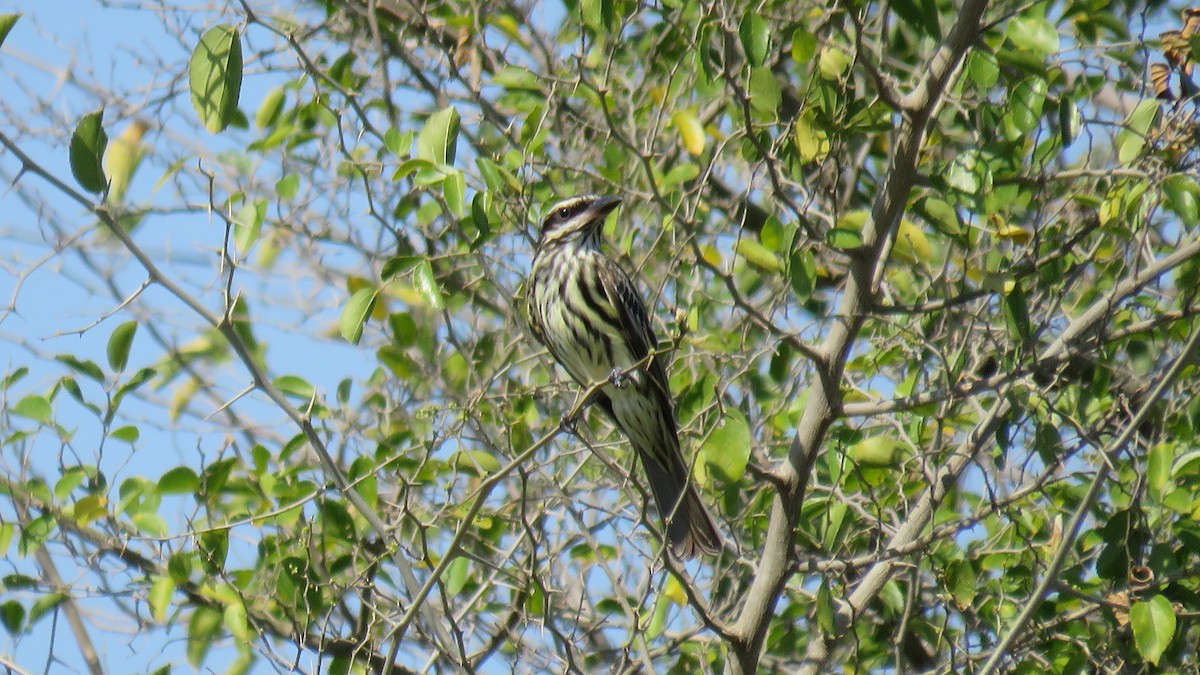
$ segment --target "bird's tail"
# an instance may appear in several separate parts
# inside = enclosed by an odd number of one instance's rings
[[[659,460],[664,454],[637,447],[639,457],[644,469],[657,507],[664,521],[668,539],[673,553],[681,559],[693,558],[702,553],[706,555],[716,555],[721,551],[722,541],[719,532],[691,480],[677,446],[670,448],[678,459],[674,472]]]

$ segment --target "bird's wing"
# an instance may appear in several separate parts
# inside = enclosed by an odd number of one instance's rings
[[[646,308],[633,283],[625,272],[617,264],[602,265],[600,275],[603,289],[609,300],[617,306],[627,348],[635,360],[640,360],[657,347],[657,340],[653,332]],[[670,410],[671,396],[665,368],[665,357],[660,355],[655,357],[645,369],[654,388]]]

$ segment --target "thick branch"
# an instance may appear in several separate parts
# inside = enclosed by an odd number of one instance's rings
[[[765,545],[757,573],[735,627],[732,658],[727,662],[727,673],[754,673],[773,612],[789,574],[794,551],[794,530],[818,449],[840,406],[839,385],[842,368],[868,312],[873,305],[877,282],[883,272],[894,234],[917,176],[916,164],[930,126],[942,101],[943,92],[970,46],[977,40],[987,0],[967,1],[947,38],[930,60],[926,75],[903,101],[903,109],[914,111],[900,131],[884,185],[873,207],[871,220],[863,229],[864,246],[855,255],[841,306],[821,350],[826,372],[816,373],[810,384],[810,401],[799,425],[786,462],[779,470],[783,487],[774,502]]]

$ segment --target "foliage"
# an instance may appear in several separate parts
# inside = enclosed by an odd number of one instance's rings
[[[1157,4],[920,2],[850,4],[565,0],[562,4],[329,0],[280,13],[252,1],[208,10],[143,8],[173,36],[148,45],[136,86],[73,65],[66,95],[33,85],[51,72],[10,71],[23,95],[0,104],[6,238],[14,243],[11,302],[0,318],[14,341],[0,418],[0,546],[9,560],[0,623],[21,644],[65,614],[81,659],[92,671],[122,666],[101,648],[123,620],[137,652],[164,638],[187,646],[148,667],[354,671],[823,671],[1146,672],[1195,667],[1200,636],[1200,469],[1197,358],[1200,222],[1195,85],[1190,82],[1193,18]],[[524,333],[521,284],[547,203],[587,191],[624,197],[605,245],[640,282],[670,362],[684,444],[727,540],[722,556],[684,565],[667,557],[626,446],[598,414],[570,434],[558,421],[581,405],[576,390]],[[135,119],[144,157],[106,207],[105,145]],[[0,17],[1,61],[36,22]],[[59,269],[83,293],[65,294],[41,269]],[[1170,92],[1146,76],[1150,63],[1166,63]],[[55,339],[30,331],[27,315],[47,317]]]

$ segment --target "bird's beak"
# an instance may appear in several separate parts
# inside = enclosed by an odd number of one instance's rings
[[[595,200],[590,209],[594,214],[595,219],[602,221],[605,217],[619,206],[622,201],[620,197],[614,196],[604,196]]]

